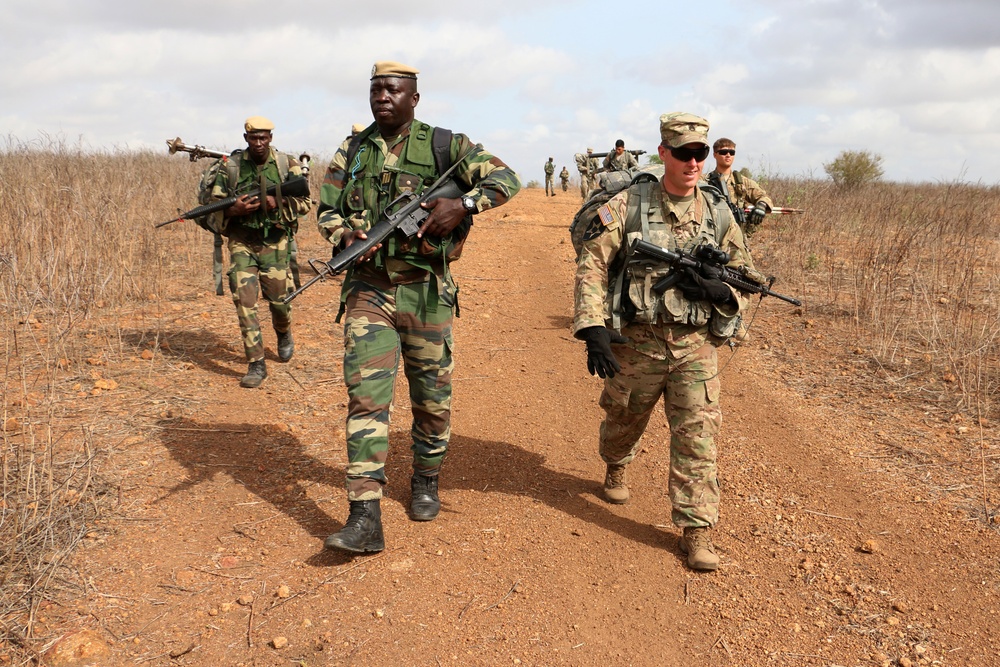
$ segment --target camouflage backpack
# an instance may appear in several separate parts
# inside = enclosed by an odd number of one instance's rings
[[[634,179],[648,178],[645,171],[637,173],[618,171],[618,172],[601,173],[601,187],[595,190],[575,215],[569,229],[572,244],[578,260],[582,251],[583,237],[590,222],[596,214],[597,209],[631,184]]]
[[[228,181],[230,185],[228,196],[235,196],[235,185],[239,179],[239,174],[243,153],[242,149],[237,149],[228,156],[216,159],[202,172],[198,188],[197,198],[200,206],[213,202],[212,194],[219,170],[224,166],[228,172]],[[218,234],[225,234],[225,219],[221,212],[195,217],[194,222],[205,230]],[[275,151],[280,178],[283,182],[288,177],[289,169],[288,156],[280,151]]]

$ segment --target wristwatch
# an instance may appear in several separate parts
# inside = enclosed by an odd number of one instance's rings
[[[472,214],[478,212],[477,206],[475,200],[470,196],[466,195],[461,198],[461,202],[463,207],[467,213]]]

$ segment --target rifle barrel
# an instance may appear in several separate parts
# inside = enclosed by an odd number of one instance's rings
[[[201,217],[227,208],[237,201],[241,196],[260,196],[260,187],[243,194],[222,199],[197,207],[185,213],[174,219],[155,224],[154,229],[183,220]],[[280,185],[284,195],[292,197],[309,196],[309,189],[308,180],[304,177],[299,176],[289,179]],[[265,195],[274,195],[277,190],[277,184],[273,184],[267,187]]]

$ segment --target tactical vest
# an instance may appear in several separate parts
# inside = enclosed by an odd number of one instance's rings
[[[240,170],[244,153],[244,149],[236,149],[228,156],[217,159],[202,173],[198,190],[198,200],[200,204],[207,204],[213,201],[212,195],[218,172],[222,169],[227,170],[227,197],[236,196]],[[226,228],[229,221],[223,217],[222,211],[217,213],[199,217],[194,220],[201,227],[216,234],[226,235]],[[288,155],[271,148],[271,157],[275,158],[281,183],[287,179],[290,167]],[[251,223],[245,226],[252,227],[260,227]],[[293,223],[296,228],[298,223]]]
[[[653,285],[673,270],[669,265],[644,258],[634,262],[625,258],[619,260],[616,274],[611,284],[611,316],[613,329],[620,330],[622,324],[631,322],[693,325],[700,326],[710,325],[711,333],[721,337],[728,337],[734,333],[740,317],[728,318],[720,315],[709,302],[687,300],[679,288],[671,287],[658,296],[652,289]],[[694,202],[696,218],[702,221],[694,236],[682,242],[674,233],[671,224],[665,220],[663,190],[654,176],[639,181],[630,186],[626,219],[624,224],[622,249],[628,248],[633,239],[639,238],[672,251],[683,250],[691,254],[700,245],[721,246],[731,221],[728,206],[719,192],[710,186],[701,186],[696,192]]]
[[[347,148],[343,207],[348,214],[364,212],[369,226],[378,222],[383,206],[407,190],[419,194],[451,166],[450,152],[453,133],[448,129],[434,127],[419,121],[412,125],[404,150],[391,170],[378,169],[377,164],[378,157],[364,141],[378,130],[374,123],[354,137]],[[392,235],[385,242],[385,256],[433,272],[436,267],[459,258],[464,240],[472,223],[471,215],[467,217],[444,239],[430,238],[405,240],[398,235]],[[382,252],[375,256],[376,266],[383,266]]]

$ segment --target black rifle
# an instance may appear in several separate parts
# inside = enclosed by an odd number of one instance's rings
[[[283,297],[282,302],[287,304],[305,290],[318,281],[339,273],[370,250],[382,242],[398,229],[408,238],[413,237],[430,214],[429,210],[423,208],[421,204],[441,198],[449,199],[461,197],[465,194],[456,182],[450,178],[453,171],[471,154],[471,149],[441,175],[436,181],[419,195],[411,191],[406,191],[389,204],[383,213],[384,217],[365,232],[367,239],[357,240],[325,262],[313,259],[308,262],[318,274],[294,291]],[[392,213],[388,212],[397,209]]]
[[[708,183],[717,189],[721,192],[730,208],[735,219],[742,229],[746,226],[746,212],[735,203],[732,199],[725,181],[718,172],[713,171],[707,178]]]
[[[155,229],[184,219],[192,219],[225,209],[232,205],[242,196],[260,196],[262,188],[256,187],[242,194],[215,201],[195,208],[174,219],[156,224]],[[297,176],[282,183],[269,185],[265,191],[265,195],[276,195],[294,197],[308,197],[310,194],[308,181],[305,177]]]
[[[709,265],[721,270],[720,280],[744,292],[772,296],[794,305],[801,306],[802,301],[770,291],[774,278],[770,278],[765,286],[748,276],[743,266],[739,271],[726,266],[730,260],[728,253],[712,246],[704,245],[698,247],[693,255],[680,250],[672,251],[636,238],[629,247],[629,263],[638,263],[650,260],[657,263],[666,263],[672,267],[673,271],[653,285],[652,290],[657,294],[661,294],[684,278],[680,269],[687,266],[701,273],[703,265]]]

